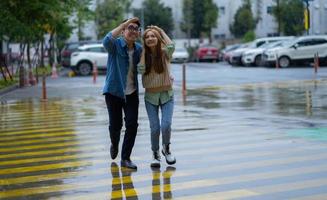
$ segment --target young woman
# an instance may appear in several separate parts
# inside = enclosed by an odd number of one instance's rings
[[[166,161],[169,165],[175,164],[176,160],[170,150],[171,127],[173,112],[174,102],[172,85],[173,83],[173,79],[170,73],[170,62],[172,54],[174,50],[174,45],[171,40],[163,30],[156,26],[149,26],[145,31],[143,35],[143,50],[139,66],[139,70],[142,74],[142,83],[145,90],[145,104],[150,124],[151,134],[151,148],[153,152],[153,160],[151,163],[151,167],[160,167],[160,156],[159,149],[160,131],[162,135],[162,153],[165,157]],[[161,109],[161,124],[159,118],[159,109]]]

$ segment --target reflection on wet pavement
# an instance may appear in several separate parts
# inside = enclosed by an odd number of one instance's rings
[[[51,99],[47,102],[41,102],[37,99],[3,102],[0,106],[0,199],[76,199],[81,200],[100,199],[261,199],[323,199],[327,197],[327,142],[327,103],[326,99],[327,89],[327,80],[267,84],[252,84],[233,86],[197,88],[188,91],[187,99],[184,105],[179,90],[176,94],[176,104],[173,125],[172,150],[176,155],[178,162],[175,166],[168,166],[163,159],[161,169],[150,169],[151,156],[148,120],[142,100],[140,107],[139,130],[132,158],[138,166],[138,171],[131,171],[118,165],[119,159],[112,161],[109,155],[109,143],[107,124],[108,117],[103,97],[63,98]]]

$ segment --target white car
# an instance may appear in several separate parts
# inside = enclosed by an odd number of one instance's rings
[[[254,49],[260,47],[265,44],[274,42],[279,41],[285,38],[286,37],[267,37],[263,38],[260,38],[253,41],[245,44],[241,47],[237,49],[234,51],[230,52],[230,60],[229,62],[233,65],[242,65],[242,57],[243,53],[249,50]]]
[[[288,41],[292,39],[294,39],[294,37],[281,37],[281,40],[274,42],[270,43],[266,43],[263,45],[257,48],[252,49],[245,51],[242,55],[242,64],[246,66],[260,66],[262,63],[262,55],[265,50],[272,48],[278,47],[282,45],[284,43],[282,42]]]
[[[108,54],[102,44],[87,44],[89,45],[84,45],[78,48],[78,51],[75,52],[71,54],[71,65],[72,69],[82,75],[87,75],[91,74],[94,66],[94,63],[96,63],[98,69],[106,69]]]
[[[182,47],[176,47],[175,50],[172,55],[172,62],[176,62],[180,63],[187,62],[188,58],[189,58],[189,54],[186,48]]]
[[[267,65],[274,65],[278,61],[279,67],[284,68],[289,67],[292,63],[296,63],[313,62],[313,59],[316,53],[318,53],[320,60],[321,58],[326,59],[327,57],[327,35],[315,35],[311,36],[303,36],[289,42],[287,42],[280,47],[275,48],[266,50],[263,55],[263,61]]]

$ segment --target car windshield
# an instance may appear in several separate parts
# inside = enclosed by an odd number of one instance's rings
[[[68,50],[72,50],[77,49],[80,45],[77,43],[72,43],[74,44],[69,44],[67,47]]]
[[[276,41],[278,42],[267,43],[261,46],[262,48],[266,48],[266,49],[275,47],[279,46],[284,42],[282,41]]]
[[[175,51],[182,52],[188,51],[184,48],[176,48]]]

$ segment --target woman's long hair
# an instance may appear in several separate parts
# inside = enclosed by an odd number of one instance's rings
[[[165,56],[163,51],[162,50],[162,45],[164,44],[164,40],[163,40],[161,35],[155,29],[149,28],[145,30],[143,36],[143,41],[145,52],[145,74],[146,74],[150,73],[151,69],[151,67],[153,67],[156,73],[162,73],[164,70],[165,61]],[[158,40],[158,42],[155,48],[155,52],[154,54],[152,53],[150,48],[145,44],[145,38],[147,34],[150,30],[151,31],[154,33]]]

